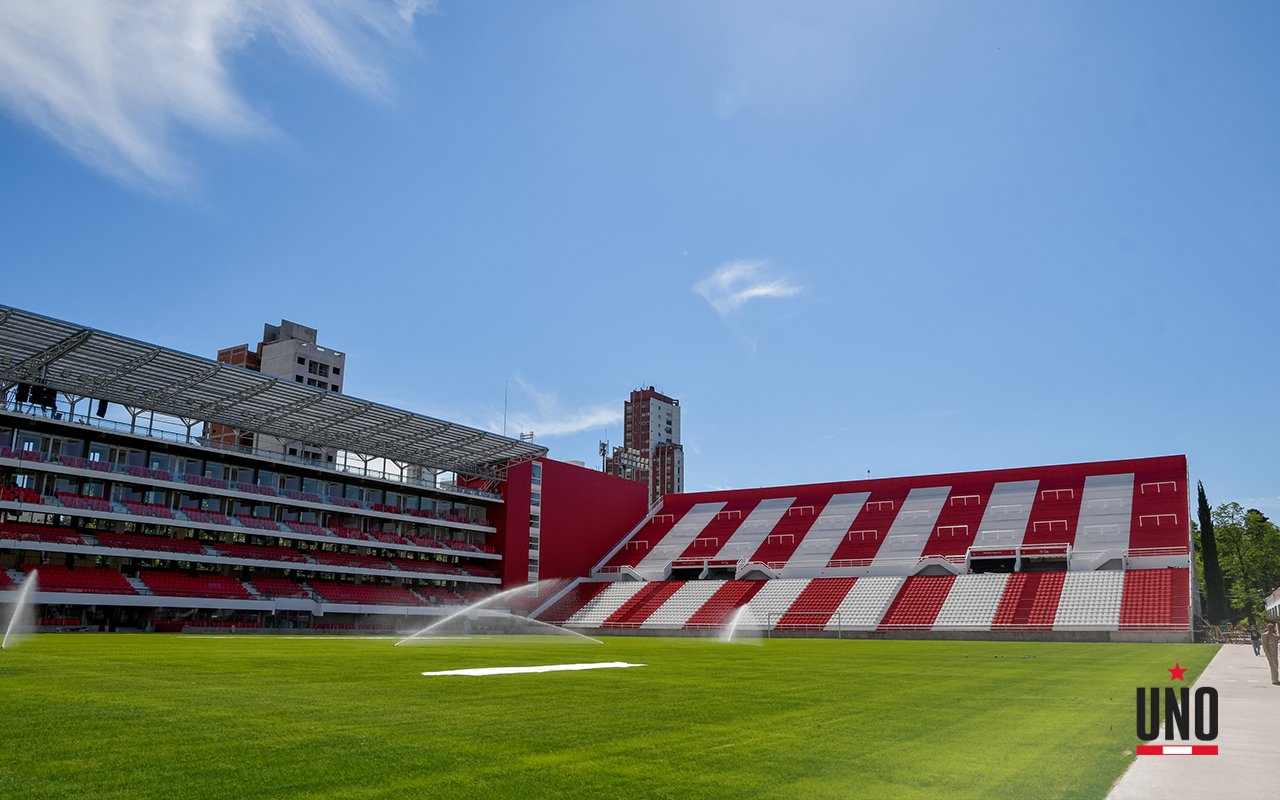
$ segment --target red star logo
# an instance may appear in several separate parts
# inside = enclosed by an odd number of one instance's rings
[[[1185,681],[1184,673],[1186,672],[1186,668],[1181,668],[1179,664],[1175,661],[1175,667],[1167,669],[1171,674],[1170,681],[1174,680]]]

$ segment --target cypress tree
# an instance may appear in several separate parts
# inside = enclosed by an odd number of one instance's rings
[[[1223,576],[1219,561],[1211,513],[1202,482],[1198,482],[1198,513],[1201,536],[1201,552],[1205,577],[1206,601],[1206,616],[1212,624],[1220,624],[1227,621],[1227,609]]]

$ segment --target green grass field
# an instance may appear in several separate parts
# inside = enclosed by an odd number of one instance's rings
[[[522,798],[896,798],[900,797],[1101,798],[1132,758],[1134,686],[1159,684],[1177,659],[1195,680],[1216,650],[1210,646],[963,642],[772,640],[754,646],[685,639],[613,638],[603,646],[533,638],[394,648],[386,639],[95,635],[43,635],[0,655],[0,798]],[[421,677],[428,670],[616,660],[648,664],[646,668],[487,677]]]

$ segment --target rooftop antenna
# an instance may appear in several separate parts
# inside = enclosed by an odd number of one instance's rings
[[[509,384],[509,379],[504,382],[504,404],[503,421],[502,434],[505,438],[507,434],[507,416],[508,406]]]

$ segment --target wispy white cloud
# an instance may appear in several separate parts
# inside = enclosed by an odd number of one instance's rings
[[[723,316],[731,314],[753,300],[764,298],[787,298],[799,295],[802,289],[784,277],[769,277],[764,261],[736,261],[724,264],[693,286],[693,291],[703,297],[717,313]]]
[[[565,403],[554,393],[541,390],[521,377],[515,377],[511,383],[509,409],[505,422],[505,434],[513,438],[522,433],[534,433],[538,440],[560,437],[620,425],[622,420],[621,401],[573,406]],[[435,403],[424,405],[422,399],[402,395],[394,388],[365,387],[364,396],[395,407],[412,410],[463,425],[500,434],[504,432],[504,413],[500,404],[479,404],[466,407]]]
[[[387,93],[388,77],[380,65],[387,45],[405,45],[415,16],[430,6],[427,0],[251,0],[120,0],[111,3],[88,0],[0,0],[0,106],[33,125],[77,158],[116,179],[154,191],[170,191],[191,181],[192,167],[177,150],[180,131],[227,138],[267,137],[275,133],[271,124],[252,108],[233,84],[227,62],[230,56],[261,36],[269,36],[291,56],[310,62],[352,89],[377,97]]]
[[[573,407],[565,405],[555,393],[541,390],[520,377],[515,377],[513,387],[518,395],[513,410],[507,415],[506,428],[508,435],[515,436],[519,433],[534,433],[538,439],[566,436],[619,424],[622,419],[621,402]],[[502,415],[500,411],[490,415],[484,427],[495,432],[502,432]],[[526,403],[530,404],[532,408],[524,407]]]
[[[1245,507],[1268,508],[1280,508],[1280,496],[1263,496],[1261,497],[1248,497],[1244,502]]]

